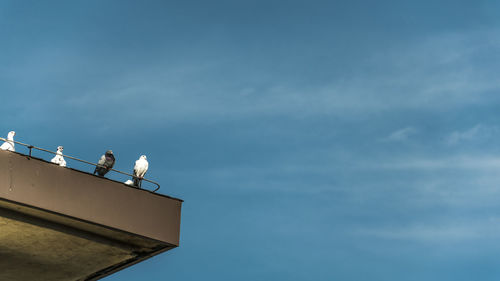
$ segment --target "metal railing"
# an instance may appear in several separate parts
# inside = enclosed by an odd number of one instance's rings
[[[57,155],[57,153],[46,149],[40,148],[35,146],[20,142],[16,141],[11,141],[4,138],[0,137],[0,140],[8,142],[12,142],[23,146],[28,148],[29,152],[28,157],[32,157],[32,149],[34,149],[50,153],[56,155]],[[70,156],[66,155],[62,155],[63,157],[78,161],[83,163],[97,167],[101,165],[90,162]],[[149,180],[145,178],[140,179],[143,181],[149,182],[157,186],[155,190],[151,191],[155,192],[160,189],[160,185],[156,182]],[[109,170],[112,171],[125,175],[129,176],[133,178],[139,178],[134,175],[130,174],[117,170],[113,169]],[[140,188],[142,187],[137,187]]]

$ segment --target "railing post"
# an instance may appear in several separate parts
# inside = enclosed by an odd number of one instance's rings
[[[29,158],[33,157],[32,156],[32,148],[35,146],[29,145],[28,144],[29,152]]]

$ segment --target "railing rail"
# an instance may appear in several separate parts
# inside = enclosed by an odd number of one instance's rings
[[[57,155],[57,153],[49,150],[38,147],[24,143],[16,141],[11,141],[1,137],[0,136],[0,140],[8,142],[12,142],[23,146],[28,148],[29,152],[28,156],[32,158],[32,149],[34,149],[50,153],[56,155]],[[64,157],[90,165],[95,166],[95,167],[100,166],[100,165],[67,155],[61,155]],[[160,184],[151,180],[144,178],[140,179],[143,181],[149,182],[157,186],[156,189],[151,192],[155,192],[160,189]],[[112,171],[125,175],[129,176],[133,178],[138,178],[134,175],[130,174],[114,169],[109,169]]]

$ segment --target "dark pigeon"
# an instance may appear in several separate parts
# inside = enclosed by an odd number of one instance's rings
[[[106,155],[102,155],[94,171],[94,175],[96,173],[100,176],[104,176],[113,167],[115,162],[115,158],[112,151],[108,150],[105,154]]]

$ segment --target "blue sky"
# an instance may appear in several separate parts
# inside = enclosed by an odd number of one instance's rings
[[[147,177],[162,183],[161,193],[184,199],[180,247],[118,273],[104,280],[373,280],[499,280],[500,239],[500,147],[496,141],[500,136],[500,78],[500,28],[499,5],[494,1],[148,1],[3,1],[0,6],[0,84],[2,117],[0,135],[16,129],[16,140],[47,148],[64,145],[65,153],[94,162],[109,147],[117,154],[117,169],[128,171],[140,154],[146,154],[151,165]]]

